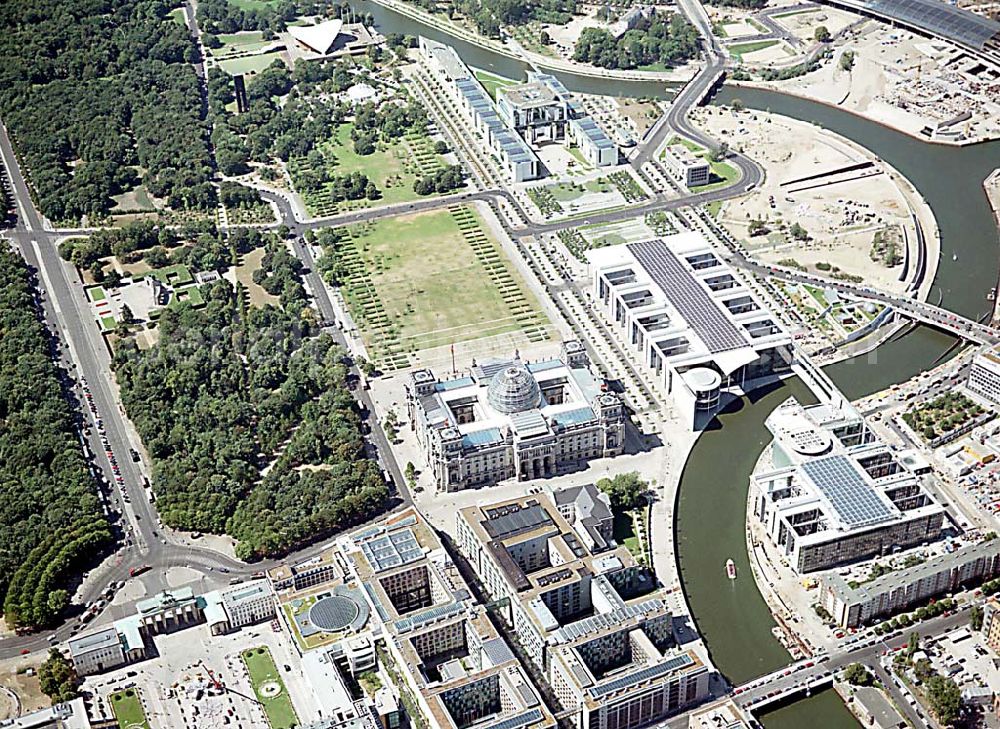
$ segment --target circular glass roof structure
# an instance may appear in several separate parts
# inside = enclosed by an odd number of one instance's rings
[[[492,378],[488,387],[488,402],[496,411],[506,414],[511,414],[528,410],[539,406],[541,399],[541,393],[537,382],[532,374],[522,365],[512,365],[497,372]]]
[[[360,607],[354,600],[349,597],[341,595],[333,595],[319,600],[309,609],[309,620],[316,627],[326,632],[335,632],[340,631],[348,627],[359,617]]]

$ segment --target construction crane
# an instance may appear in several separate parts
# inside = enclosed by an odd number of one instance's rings
[[[225,687],[221,684],[212,672],[207,666],[204,662],[204,659],[198,662],[204,669],[215,688],[221,692],[225,691]]]

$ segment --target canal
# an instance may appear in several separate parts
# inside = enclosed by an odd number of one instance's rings
[[[682,582],[700,631],[719,670],[735,684],[787,664],[789,656],[772,635],[773,619],[751,576],[745,542],[746,499],[750,473],[770,437],[763,423],[772,409],[789,396],[812,399],[801,381],[793,380],[733,404],[699,439],[685,466],[680,483],[675,530]],[[991,309],[985,294],[998,283],[998,232],[981,183],[1000,162],[1000,142],[959,148],[928,144],[839,109],[771,91],[726,86],[715,103],[727,103],[738,97],[749,108],[764,110],[819,124],[872,150],[910,180],[932,208],[941,232],[942,253],[931,298],[957,313],[977,319]],[[858,398],[905,380],[933,366],[955,344],[953,338],[926,327],[919,327],[870,353],[832,366],[826,371],[850,399]],[[381,31],[425,36],[452,45],[469,65],[512,78],[523,78],[527,65],[451,36],[437,27],[428,26],[365,0],[354,0],[355,10],[373,15]],[[769,729],[788,729],[811,725],[828,729],[857,726],[834,692],[827,691],[764,715],[762,720]],[[609,80],[557,73],[568,88],[577,92],[636,97],[666,97],[671,90],[664,83]],[[732,557],[742,578],[730,582],[724,574],[724,564]]]

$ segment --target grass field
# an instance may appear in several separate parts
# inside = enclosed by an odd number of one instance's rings
[[[742,58],[743,55],[766,49],[778,44],[780,41],[772,39],[733,45],[728,47],[729,52],[738,58]]]
[[[734,183],[739,178],[739,171],[734,167],[723,161],[717,162],[710,162],[711,168],[711,177],[712,181],[708,184],[691,188],[692,191],[702,192],[726,187]]]
[[[135,689],[127,689],[122,691],[111,694],[110,699],[111,706],[119,725],[123,729],[150,729],[138,693]]]
[[[246,666],[255,692],[264,709],[272,729],[290,729],[298,724],[298,719],[284,683],[279,674],[269,650],[264,646],[244,651],[241,655]],[[280,688],[280,692],[274,697],[266,696],[261,687],[275,682]]]
[[[475,75],[489,95],[495,99],[496,95],[497,89],[507,86],[516,85],[520,82],[483,71],[476,71]]]
[[[259,10],[273,7],[278,4],[281,0],[228,0],[229,4],[235,7],[245,10]]]
[[[384,366],[405,366],[410,352],[523,329],[530,338],[545,339],[548,324],[533,296],[518,282],[514,269],[496,242],[484,231],[477,215],[465,208],[457,207],[447,210],[400,217],[350,229],[351,239],[338,245],[337,255],[353,273],[342,289],[366,343]]]
[[[181,25],[185,25],[184,13],[182,8],[176,8],[168,13],[168,17],[169,17],[175,22]]]
[[[262,307],[268,304],[279,306],[279,298],[270,294],[252,280],[253,272],[260,268],[265,249],[260,247],[242,256],[240,262],[234,270],[236,280],[246,288],[250,305],[257,307]]]
[[[274,43],[276,41],[264,41],[260,31],[252,31],[230,34],[221,34],[217,37],[223,45],[219,48],[211,50],[210,54],[217,58],[224,58],[234,54],[254,52]]]
[[[435,172],[445,166],[442,157],[434,152],[429,137],[411,134],[388,145],[380,145],[373,154],[364,156],[356,154],[351,136],[353,124],[342,124],[338,128],[334,138],[320,147],[327,162],[329,171],[336,175],[345,175],[352,172],[362,172],[372,180],[381,192],[381,197],[375,204],[393,204],[415,200],[421,198],[412,188],[417,177]],[[305,197],[311,212],[318,215],[329,215],[349,207],[362,207],[372,204],[366,201],[359,201],[335,203],[322,193],[316,194],[309,193]]]
[[[228,60],[222,61],[218,64],[223,70],[232,75],[256,73],[270,66],[273,61],[280,59],[280,54],[276,52]]]
[[[99,286],[95,286],[87,289],[87,293],[90,300],[94,302],[102,301],[107,298],[105,290]]]

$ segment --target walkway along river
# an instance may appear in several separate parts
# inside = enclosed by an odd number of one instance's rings
[[[750,575],[744,537],[745,510],[749,475],[769,437],[762,423],[771,410],[788,396],[810,397],[806,388],[796,379],[777,389],[745,399],[719,418],[716,427],[703,434],[691,453],[682,476],[676,518],[677,551],[683,584],[696,620],[719,670],[735,684],[788,663],[789,656],[773,637],[771,614],[751,579],[727,580],[723,566],[732,557],[740,575]],[[931,300],[943,295],[942,304],[960,314],[977,318],[992,308],[985,295],[998,282],[998,231],[981,185],[986,176],[1000,164],[1000,142],[958,148],[928,144],[839,109],[788,95],[758,89],[725,87],[716,103],[740,98],[746,106],[817,123],[876,152],[912,182],[933,210],[941,232],[942,252]],[[827,371],[848,397],[857,398],[906,380],[930,366],[954,344],[953,338],[921,326],[907,335],[856,359],[835,364]],[[513,78],[521,78],[526,66],[366,1],[354,0],[355,10],[372,13],[382,33],[422,34],[453,45],[469,65]],[[792,705],[764,717],[769,729],[812,725],[824,729],[854,726],[854,721],[836,698],[827,693]],[[558,74],[569,89],[586,93],[635,96],[667,96],[667,85],[645,81],[612,81],[570,74]]]

